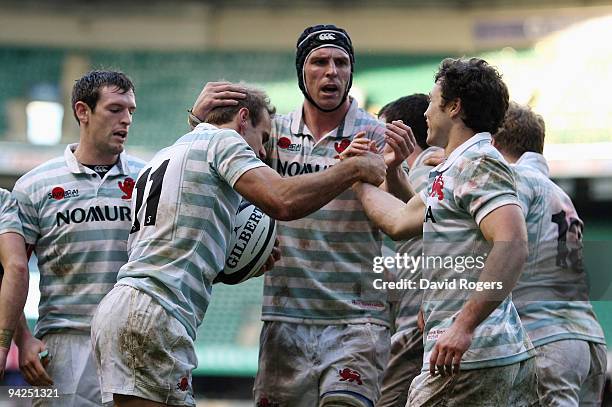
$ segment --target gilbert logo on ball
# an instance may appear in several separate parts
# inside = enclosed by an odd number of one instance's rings
[[[276,236],[276,221],[268,216],[250,202],[243,201],[240,205],[236,214],[235,223],[231,233],[230,241],[228,246],[224,269],[215,278],[214,283],[221,282],[227,284],[237,284],[250,278],[262,268],[272,251]]]

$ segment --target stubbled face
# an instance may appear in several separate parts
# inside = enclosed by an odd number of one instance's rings
[[[309,95],[315,102],[319,106],[324,109],[332,109],[337,107],[341,102],[349,82],[351,70],[350,58],[343,50],[333,47],[324,47],[312,52],[304,63],[304,82]]]
[[[265,160],[266,156],[264,145],[269,139],[271,130],[271,118],[267,111],[262,112],[262,117],[257,126],[253,126],[249,118],[243,128],[241,134],[247,143],[255,152],[261,160]]]
[[[93,111],[88,110],[87,135],[92,141],[97,151],[102,154],[109,155],[117,155],[124,151],[124,145],[127,139],[129,128],[132,122],[132,116],[136,108],[135,97],[133,90],[123,93],[123,91],[115,87],[106,86],[100,89],[100,97]]]
[[[427,139],[426,141],[428,145],[445,148],[448,143],[448,136],[452,123],[451,119],[447,111],[449,109],[440,107],[444,101],[442,97],[440,82],[438,80],[432,89],[429,95],[429,104],[425,114],[428,128],[427,131]]]

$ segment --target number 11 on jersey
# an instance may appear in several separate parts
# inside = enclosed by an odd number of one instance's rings
[[[145,172],[141,174],[136,183],[135,187],[137,192],[134,213],[134,221],[131,229],[130,234],[134,233],[140,230],[141,226],[139,218],[139,212],[143,204],[144,195],[147,183],[152,181],[145,204],[144,222],[143,226],[155,225],[156,221],[158,205],[162,189],[163,181],[170,159],[166,159],[156,170],[151,173],[151,166]]]

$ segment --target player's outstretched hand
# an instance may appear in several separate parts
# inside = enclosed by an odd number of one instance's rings
[[[279,246],[280,243],[278,238],[276,238],[272,252],[266,262],[261,268],[253,277],[258,277],[262,275],[266,272],[272,269],[276,261],[280,260],[281,256],[281,252]]]
[[[233,106],[238,104],[238,99],[244,99],[246,96],[246,89],[242,85],[224,81],[222,82],[208,82],[200,93],[192,108],[192,113],[201,120],[209,114],[212,109],[221,106]]]
[[[387,167],[383,158],[381,155],[371,152],[367,152],[363,154],[350,159],[357,160],[360,181],[378,186],[385,180]]]
[[[443,376],[451,375],[459,373],[461,359],[463,355],[468,349],[472,341],[473,333],[465,329],[459,324],[453,323],[438,339],[432,350],[430,358],[430,375],[435,376],[437,372]]]
[[[351,143],[344,151],[340,153],[339,158],[341,160],[351,157],[364,154],[368,152],[368,151],[376,153],[378,152],[377,148],[374,142],[366,138],[366,132],[363,131],[356,134]]]
[[[46,345],[41,341],[33,337],[31,337],[27,340],[19,348],[19,359],[20,369],[25,379],[29,384],[37,386],[49,386],[53,385],[53,381],[46,371],[45,368],[52,356],[47,353],[47,357],[39,357],[39,355],[46,350]]]
[[[385,138],[386,144],[383,152],[386,164],[390,168],[394,168],[400,165],[415,149],[416,143],[413,133],[410,127],[404,124],[400,119],[386,124]]]

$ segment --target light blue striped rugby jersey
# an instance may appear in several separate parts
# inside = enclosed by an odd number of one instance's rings
[[[77,144],[68,145],[63,156],[48,161],[28,172],[17,181],[13,193],[18,203],[26,243],[34,246],[40,273],[40,291],[39,316],[34,334],[39,338],[49,332],[70,331],[89,333],[92,314],[100,301],[114,286],[118,270],[127,260],[127,240],[132,220],[130,207],[132,191],[137,174],[144,162],[122,152],[117,163],[101,180],[97,173],[78,162],[73,153]]]
[[[417,289],[406,289],[400,292],[401,297],[397,307],[397,311],[394,316],[396,332],[413,331],[418,329],[417,324],[417,317],[422,301],[422,292],[418,287],[419,281],[422,276],[422,271],[420,267],[415,268],[402,268],[398,269],[397,276],[397,280],[406,279],[412,281],[417,285]],[[429,174],[434,166],[426,165],[423,162],[434,154],[444,150],[438,147],[430,147],[420,153],[414,161],[408,174],[408,178],[409,182],[417,194],[426,189],[429,181]],[[418,257],[422,255],[423,250],[422,241],[422,237],[420,236],[404,241],[396,242],[396,252],[402,256],[406,254],[409,256]]]
[[[540,154],[528,152],[523,154],[513,167],[517,183],[519,196],[525,215],[530,244],[530,254],[527,264],[513,293],[513,300],[525,328],[535,346],[539,346],[562,339],[579,339],[605,344],[603,331],[595,316],[588,298],[588,290],[585,271],[582,265],[582,235],[583,223],[578,216],[571,200],[564,191],[548,178],[549,172],[545,158]]]
[[[424,255],[458,258],[473,257],[472,264],[478,264],[478,257],[490,250],[479,228],[481,220],[494,210],[506,205],[519,205],[513,174],[501,155],[491,144],[490,133],[478,133],[456,148],[445,161],[430,172],[428,188],[419,195],[425,203],[423,238]],[[475,330],[471,345],[462,358],[461,369],[475,369],[513,364],[534,356],[533,346],[522,326],[516,310],[509,295],[500,304]],[[423,306],[425,323],[423,371],[428,370],[431,351],[438,337],[446,331],[469,297],[469,290],[444,289],[423,289]],[[476,282],[482,269],[475,266],[460,273],[455,262],[454,269],[431,261],[428,267],[423,268],[423,278],[439,283],[455,281],[459,288],[460,279]],[[481,258],[483,265],[486,258]]]
[[[197,328],[201,323],[210,300],[213,280],[224,267],[227,249],[241,197],[233,188],[237,180],[247,171],[265,165],[256,155],[240,135],[233,130],[221,129],[209,124],[203,123],[168,147],[159,151],[140,173],[134,195],[132,208],[136,218],[128,241],[129,261],[119,271],[117,285],[129,285],[150,295],[173,316],[184,325],[190,336],[195,339]]]
[[[19,218],[17,202],[10,192],[0,187],[0,234],[9,233],[16,233],[23,236],[23,232],[21,222]]]
[[[373,280],[381,275],[373,273],[373,257],[381,255],[381,233],[367,217],[360,203],[350,188],[319,210],[299,220],[278,223],[278,234],[282,256],[273,269],[265,274],[265,280],[262,317],[263,321],[280,321],[311,324],[374,323],[389,326],[390,318],[386,291],[373,289]],[[284,177],[314,172],[319,173],[338,162],[337,155],[346,148],[357,133],[365,130],[368,138],[374,141],[381,151],[384,146],[385,125],[357,106],[357,102],[352,98],[350,108],[341,124],[316,142],[303,120],[301,106],[295,111],[287,115],[275,115],[273,122],[271,136],[266,148],[269,165]]]

